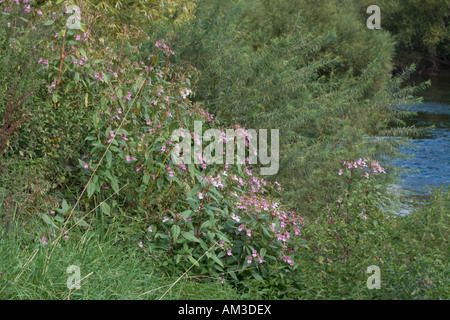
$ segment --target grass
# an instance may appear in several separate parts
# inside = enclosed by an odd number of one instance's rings
[[[107,226],[98,219],[93,228],[76,227],[68,240],[62,239],[56,244],[51,244],[58,235],[58,230],[47,225],[36,212],[41,212],[45,206],[45,200],[27,202],[25,195],[18,191],[14,194],[6,194],[6,189],[0,188],[0,300],[17,299],[39,300],[43,299],[56,300],[156,300],[161,298],[169,300],[215,300],[278,299],[279,295],[278,284],[274,286],[248,279],[236,285],[230,282],[221,283],[220,279],[196,276],[192,271],[170,288],[185,271],[174,268],[170,261],[148,253],[134,241],[125,241],[118,236],[119,222]],[[450,298],[449,249],[448,245],[450,192],[442,188],[435,191],[427,204],[411,214],[399,218],[398,230],[393,234],[391,240],[396,249],[392,260],[384,264],[382,278],[385,284],[380,292],[368,292],[353,289],[337,274],[328,273],[326,287],[317,281],[317,266],[311,258],[301,262],[304,267],[296,277],[294,291],[288,296],[300,299],[444,299]],[[72,265],[80,267],[81,288],[70,290],[67,285],[68,277],[67,268]],[[41,236],[46,235],[48,244],[43,246]],[[53,230],[54,236],[49,235]]]
[[[116,245],[112,239],[100,239],[97,233],[93,232],[84,236],[72,237],[68,240],[64,240],[55,249],[47,266],[47,259],[51,250],[50,240],[46,246],[36,241],[26,241],[18,234],[12,234],[4,238],[0,243],[0,299],[91,299],[96,300],[125,299],[159,299],[180,274],[164,272],[159,262],[154,258],[142,253],[142,249],[136,246]],[[218,280],[189,278],[185,277],[168,292],[164,299],[243,299],[242,295],[238,294],[229,284],[223,284]],[[73,274],[65,273],[70,265],[77,265],[80,269],[81,279],[81,288],[69,290],[66,279]]]
[[[135,243],[118,242],[115,229],[110,226],[108,230],[96,226],[96,231],[80,229],[71,233],[69,240],[62,239],[56,244],[52,244],[59,232],[53,229],[55,237],[47,236],[48,245],[43,245],[40,235],[50,233],[50,228],[39,218],[34,220],[29,213],[19,214],[18,210],[25,209],[17,205],[11,206],[12,212],[2,212],[5,196],[0,194],[0,234],[0,300],[18,299],[41,300],[39,299],[106,300],[117,299],[150,300],[159,299],[180,276],[184,272],[177,270],[170,271],[163,261],[147,253]],[[163,299],[226,299],[237,300],[249,298],[239,293],[228,283],[222,284],[219,279],[200,278],[189,274],[182,279],[165,295]],[[72,265],[80,267],[81,288],[69,290],[67,280],[73,273],[67,273],[67,268]],[[8,214],[13,219],[7,219]]]

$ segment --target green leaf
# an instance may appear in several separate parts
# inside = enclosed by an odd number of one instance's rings
[[[105,202],[104,201],[101,205],[101,211],[106,215],[110,215],[110,206]]]
[[[50,21],[46,21],[44,24],[44,26],[49,26],[55,23],[54,22],[53,20],[48,20]]]
[[[87,56],[85,50],[83,48],[79,48],[79,51],[81,55],[85,58],[87,58]]]
[[[87,186],[88,197],[90,198],[93,194],[95,191],[95,184],[91,181],[90,181]]]
[[[57,221],[63,223],[65,221],[63,217],[59,215],[57,215],[53,218]]]
[[[265,248],[261,248],[260,251],[260,256],[263,257],[266,255],[267,251]]]
[[[83,219],[79,219],[77,222],[78,225],[82,227],[89,227],[89,224],[84,221]]]
[[[209,258],[211,258],[213,260],[222,267],[224,267],[224,266],[221,260],[213,253],[209,253]]]
[[[192,214],[192,210],[188,210],[181,212],[182,215],[187,218]]]
[[[198,238],[196,237],[195,236],[192,232],[183,232],[185,231],[181,232],[182,236],[188,240],[195,242],[200,242]]]
[[[206,243],[206,242],[201,239],[197,238],[199,241],[200,245],[204,250],[208,250],[209,249],[207,244]]]
[[[191,256],[193,255],[188,255],[188,258],[190,262],[196,266],[199,266],[198,262],[196,262],[196,260]]]
[[[46,223],[56,228],[57,228],[57,227],[47,214],[43,213],[42,215],[41,213],[41,216]]]
[[[187,199],[189,205],[193,210],[197,210],[198,208],[198,204],[194,199],[190,198]]]
[[[176,240],[180,234],[181,231],[179,226],[177,225],[173,225],[171,229],[171,233],[174,240]]]
[[[263,281],[263,279],[257,272],[253,271],[251,272],[254,278],[259,281]]]
[[[67,213],[70,208],[68,204],[65,199],[64,199],[62,203],[62,212],[63,214]]]

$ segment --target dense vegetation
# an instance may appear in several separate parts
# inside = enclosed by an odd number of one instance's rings
[[[420,132],[403,121],[413,113],[397,109],[421,100],[417,97],[427,83],[411,88],[404,83],[414,71],[414,65],[393,76],[395,53],[405,50],[408,37],[416,39],[417,52],[443,58],[448,47],[448,36],[420,42],[411,30],[401,31],[395,13],[407,15],[408,10],[390,11],[388,31],[367,29],[360,1],[297,1],[230,0],[154,1],[73,1],[80,8],[80,29],[67,28],[66,21],[74,13],[61,1],[1,1],[0,6],[0,222],[0,298],[97,299],[213,298],[222,299],[372,299],[448,298],[448,236],[450,196],[447,189],[434,190],[427,205],[406,216],[398,216],[390,209],[396,198],[387,189],[396,178],[396,168],[389,166],[390,159],[401,156],[398,148]],[[224,139],[227,128],[280,129],[280,168],[276,176],[260,176],[258,166],[245,162],[213,163],[201,155],[199,163],[176,163],[170,153],[178,145],[171,133],[182,128],[193,140],[193,148],[209,146],[194,130],[194,121],[201,121],[204,132],[212,127],[221,130],[214,140]],[[380,266],[382,273],[382,290],[368,290],[366,269],[371,265]],[[68,290],[66,267],[78,264],[83,277],[81,289]],[[434,16],[447,26],[449,16]],[[445,9],[446,2],[434,2],[438,9]],[[188,276],[177,282],[184,271]]]

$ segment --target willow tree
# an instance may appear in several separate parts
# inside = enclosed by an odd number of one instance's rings
[[[402,88],[402,82],[412,71],[406,71],[398,77],[392,77],[392,60],[395,49],[394,41],[388,32],[367,29],[366,20],[359,15],[359,8],[350,1],[262,1],[226,1],[204,0],[199,2],[194,13],[195,18],[179,26],[171,40],[177,48],[177,57],[181,60],[188,60],[199,69],[194,84],[195,100],[204,103],[211,112],[217,115],[217,125],[229,126],[238,123],[249,128],[280,129],[280,170],[273,179],[280,181],[286,188],[284,195],[298,207],[307,207],[311,210],[333,202],[338,188],[338,171],[344,160],[372,156],[398,156],[399,139],[374,139],[370,137],[398,135],[405,136],[415,133],[413,129],[405,128],[402,119],[410,114],[396,110],[395,106],[413,103],[414,88]]]

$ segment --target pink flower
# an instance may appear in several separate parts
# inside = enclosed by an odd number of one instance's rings
[[[248,264],[251,264],[252,262],[252,257],[250,256],[248,256],[247,261]]]
[[[45,245],[49,244],[45,241],[48,240],[44,237],[42,237],[41,241],[42,239],[42,244]]]
[[[227,255],[230,256],[232,255],[232,253],[231,249],[228,249],[227,251]]]
[[[247,236],[250,237],[251,237],[251,230],[249,229],[247,229]]]

